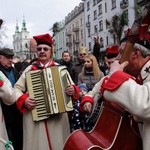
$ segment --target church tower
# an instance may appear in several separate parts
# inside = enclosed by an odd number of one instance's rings
[[[26,23],[24,17],[23,18],[23,19],[21,31],[19,31],[19,28],[18,21],[16,22],[15,33],[13,36],[13,42],[14,52],[16,56],[18,56],[23,59],[27,59],[30,58],[30,36],[28,30],[27,32]]]

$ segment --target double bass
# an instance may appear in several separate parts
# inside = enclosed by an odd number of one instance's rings
[[[103,103],[99,117],[94,127],[90,132],[86,132],[80,129],[75,131],[69,136],[64,145],[63,150],[142,150],[142,141],[140,136],[137,122],[135,122],[130,113],[125,109],[116,103],[107,101],[108,100],[104,100]],[[144,9],[142,12],[134,22],[132,26],[126,46],[122,57],[120,61],[120,63],[124,62],[124,61],[128,60],[135,42],[140,38],[141,40],[144,36],[143,32],[147,32],[150,22],[150,2]]]

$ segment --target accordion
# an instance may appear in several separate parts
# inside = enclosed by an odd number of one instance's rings
[[[50,117],[51,115],[65,112],[74,110],[73,109],[72,99],[70,96],[66,95],[65,90],[68,85],[73,84],[72,80],[65,66],[51,66],[53,67],[46,68],[42,70],[36,70],[30,71],[26,73],[27,89],[29,93],[29,96],[35,98],[36,103],[36,107],[32,110],[32,113],[33,121],[38,121],[46,119]]]

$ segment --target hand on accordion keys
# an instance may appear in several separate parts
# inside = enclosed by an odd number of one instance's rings
[[[31,110],[35,108],[36,104],[35,99],[30,97],[27,97],[24,102],[25,107],[29,110]]]

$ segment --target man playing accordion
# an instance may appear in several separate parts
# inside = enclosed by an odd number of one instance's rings
[[[37,46],[36,50],[37,56],[37,61],[25,69],[20,78],[16,84],[15,87],[17,94],[19,94],[18,98],[17,103],[19,109],[23,114],[23,150],[43,150],[41,149],[48,150],[54,149],[57,150],[61,150],[66,139],[70,133],[69,123],[68,120],[68,116],[66,112],[52,115],[51,116],[50,118],[43,120],[37,122],[33,121],[31,111],[35,108],[36,104],[35,100],[34,98],[29,96],[29,92],[26,85],[27,81],[26,77],[26,73],[33,70],[38,70],[38,69],[42,70],[49,67],[58,65],[57,63],[52,60],[53,54],[53,42],[52,37],[48,34],[43,34],[45,35],[40,35],[32,37],[36,40]],[[72,83],[70,86],[69,86],[65,89],[65,93],[70,96],[75,96],[74,94],[77,89]]]

